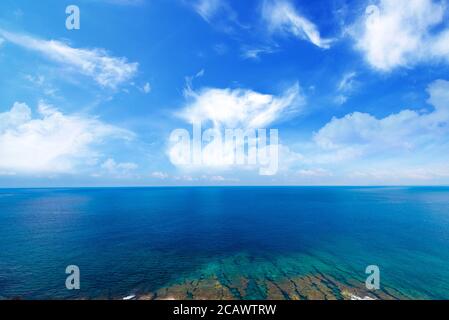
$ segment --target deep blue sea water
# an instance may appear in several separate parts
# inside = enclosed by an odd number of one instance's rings
[[[133,293],[153,292],[184,279],[219,269],[235,275],[239,273],[256,278],[269,272],[272,278],[284,275],[302,275],[319,271],[345,281],[349,278],[364,283],[366,265],[378,265],[381,271],[381,286],[392,288],[411,298],[449,299],[449,188],[436,187],[226,187],[180,188],[90,188],[68,189],[0,189],[0,298],[118,298]],[[65,287],[65,267],[72,264],[79,265],[81,272],[81,291],[68,291]],[[248,298],[265,298],[260,290],[249,288]],[[267,266],[274,261],[281,271],[267,271]]]

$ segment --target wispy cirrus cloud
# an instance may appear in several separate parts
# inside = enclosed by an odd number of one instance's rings
[[[262,17],[264,22],[265,22],[270,33],[292,35],[302,40],[305,40],[310,42],[316,46],[324,49],[328,49],[334,40],[322,37],[318,28],[315,24],[298,12],[290,1],[284,0],[264,0],[262,7]]]
[[[445,18],[447,14],[447,5],[445,1],[423,0],[378,0],[376,4],[366,7],[365,15],[359,18],[357,22],[349,28],[349,32],[355,40],[356,48],[363,53],[366,60],[373,68],[382,71],[389,71],[399,67],[410,67],[419,63],[433,63],[437,61],[449,62],[449,28],[446,23]]]
[[[340,81],[338,85],[338,91],[345,92],[350,91],[354,89],[355,81],[357,74],[355,71],[351,71],[344,74]]]
[[[237,13],[228,2],[227,0],[193,0],[191,1],[186,1],[187,5],[189,6],[200,16],[207,22],[212,25],[216,28],[227,33],[231,33],[238,29],[242,29],[243,25],[239,21]]]
[[[278,96],[256,92],[249,89],[235,89],[203,88],[197,92],[188,87],[185,94],[189,100],[188,104],[178,115],[190,123],[199,122],[210,122],[216,127],[237,128],[263,128],[284,117],[295,112],[304,105],[305,98],[302,93],[299,84],[295,83],[281,94]]]
[[[256,60],[260,60],[261,55],[270,54],[276,52],[277,48],[268,46],[264,46],[254,47],[244,46],[241,51],[242,51],[242,55],[241,53],[242,58],[247,59]]]
[[[227,4],[224,0],[197,0],[192,2],[192,4],[191,4],[193,8],[205,21],[209,22],[222,10],[229,10],[229,6]]]
[[[344,74],[343,75],[337,86],[337,90],[338,94],[334,100],[339,105],[346,103],[350,94],[354,91],[356,86],[357,86],[357,82],[356,80],[357,74],[355,71],[351,71]]]
[[[44,40],[23,34],[10,32],[0,29],[0,35],[7,41],[29,50],[37,52],[49,59],[57,63],[70,69],[71,72],[82,74],[91,78],[96,82],[103,87],[114,88],[125,83],[133,78],[137,72],[138,68],[138,63],[130,63],[126,58],[122,58],[111,56],[105,49],[84,49],[74,48],[63,42],[55,40]]]
[[[95,147],[103,143],[108,139],[132,139],[135,135],[130,131],[107,124],[93,117],[72,114],[72,115],[65,114],[53,107],[42,102],[39,103],[37,116],[33,117],[31,109],[26,104],[16,102],[10,110],[0,114],[0,172],[5,172],[21,174],[40,174],[73,173],[79,166],[83,166],[95,160],[99,155]]]

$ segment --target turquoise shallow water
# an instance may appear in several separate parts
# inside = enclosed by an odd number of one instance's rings
[[[363,285],[366,265],[378,265],[381,271],[381,286],[408,298],[449,299],[449,188],[425,187],[392,188],[322,187],[207,187],[201,188],[108,188],[78,189],[0,189],[0,298],[120,298],[132,293],[141,294],[158,291],[182,283],[210,277],[227,288],[235,298],[270,298],[269,284],[278,284],[289,278],[323,274],[349,287]],[[76,264],[81,268],[81,291],[68,291],[65,287],[65,266]],[[245,293],[236,289],[236,279],[245,283]],[[186,290],[186,298],[197,298],[196,294]],[[213,290],[206,285],[201,293]]]

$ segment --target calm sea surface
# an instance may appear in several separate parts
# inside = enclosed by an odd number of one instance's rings
[[[19,298],[27,299],[50,298],[119,298],[132,294],[184,294],[188,298],[213,297],[217,288],[234,298],[255,299],[277,298],[276,291],[285,298],[295,297],[285,283],[292,278],[300,284],[294,290],[301,297],[315,297],[313,291],[324,296],[332,291],[336,298],[343,298],[337,288],[364,286],[367,265],[378,265],[381,273],[381,287],[396,297],[435,299],[449,299],[449,188],[419,187],[413,188],[301,187],[205,187],[201,188],[123,188],[61,189],[0,189],[0,299]],[[81,290],[71,292],[65,288],[65,267],[76,264],[81,269]],[[313,280],[323,284],[323,288],[313,285]]]

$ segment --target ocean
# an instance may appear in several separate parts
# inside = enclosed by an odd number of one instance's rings
[[[153,187],[141,188],[0,189],[0,299],[121,299],[132,294],[141,299],[348,299],[354,296],[381,299],[449,299],[449,187]],[[69,264],[80,268],[80,290],[68,290],[65,285],[67,275],[64,271]],[[378,266],[380,273],[380,289],[367,290],[365,269],[371,265]]]

